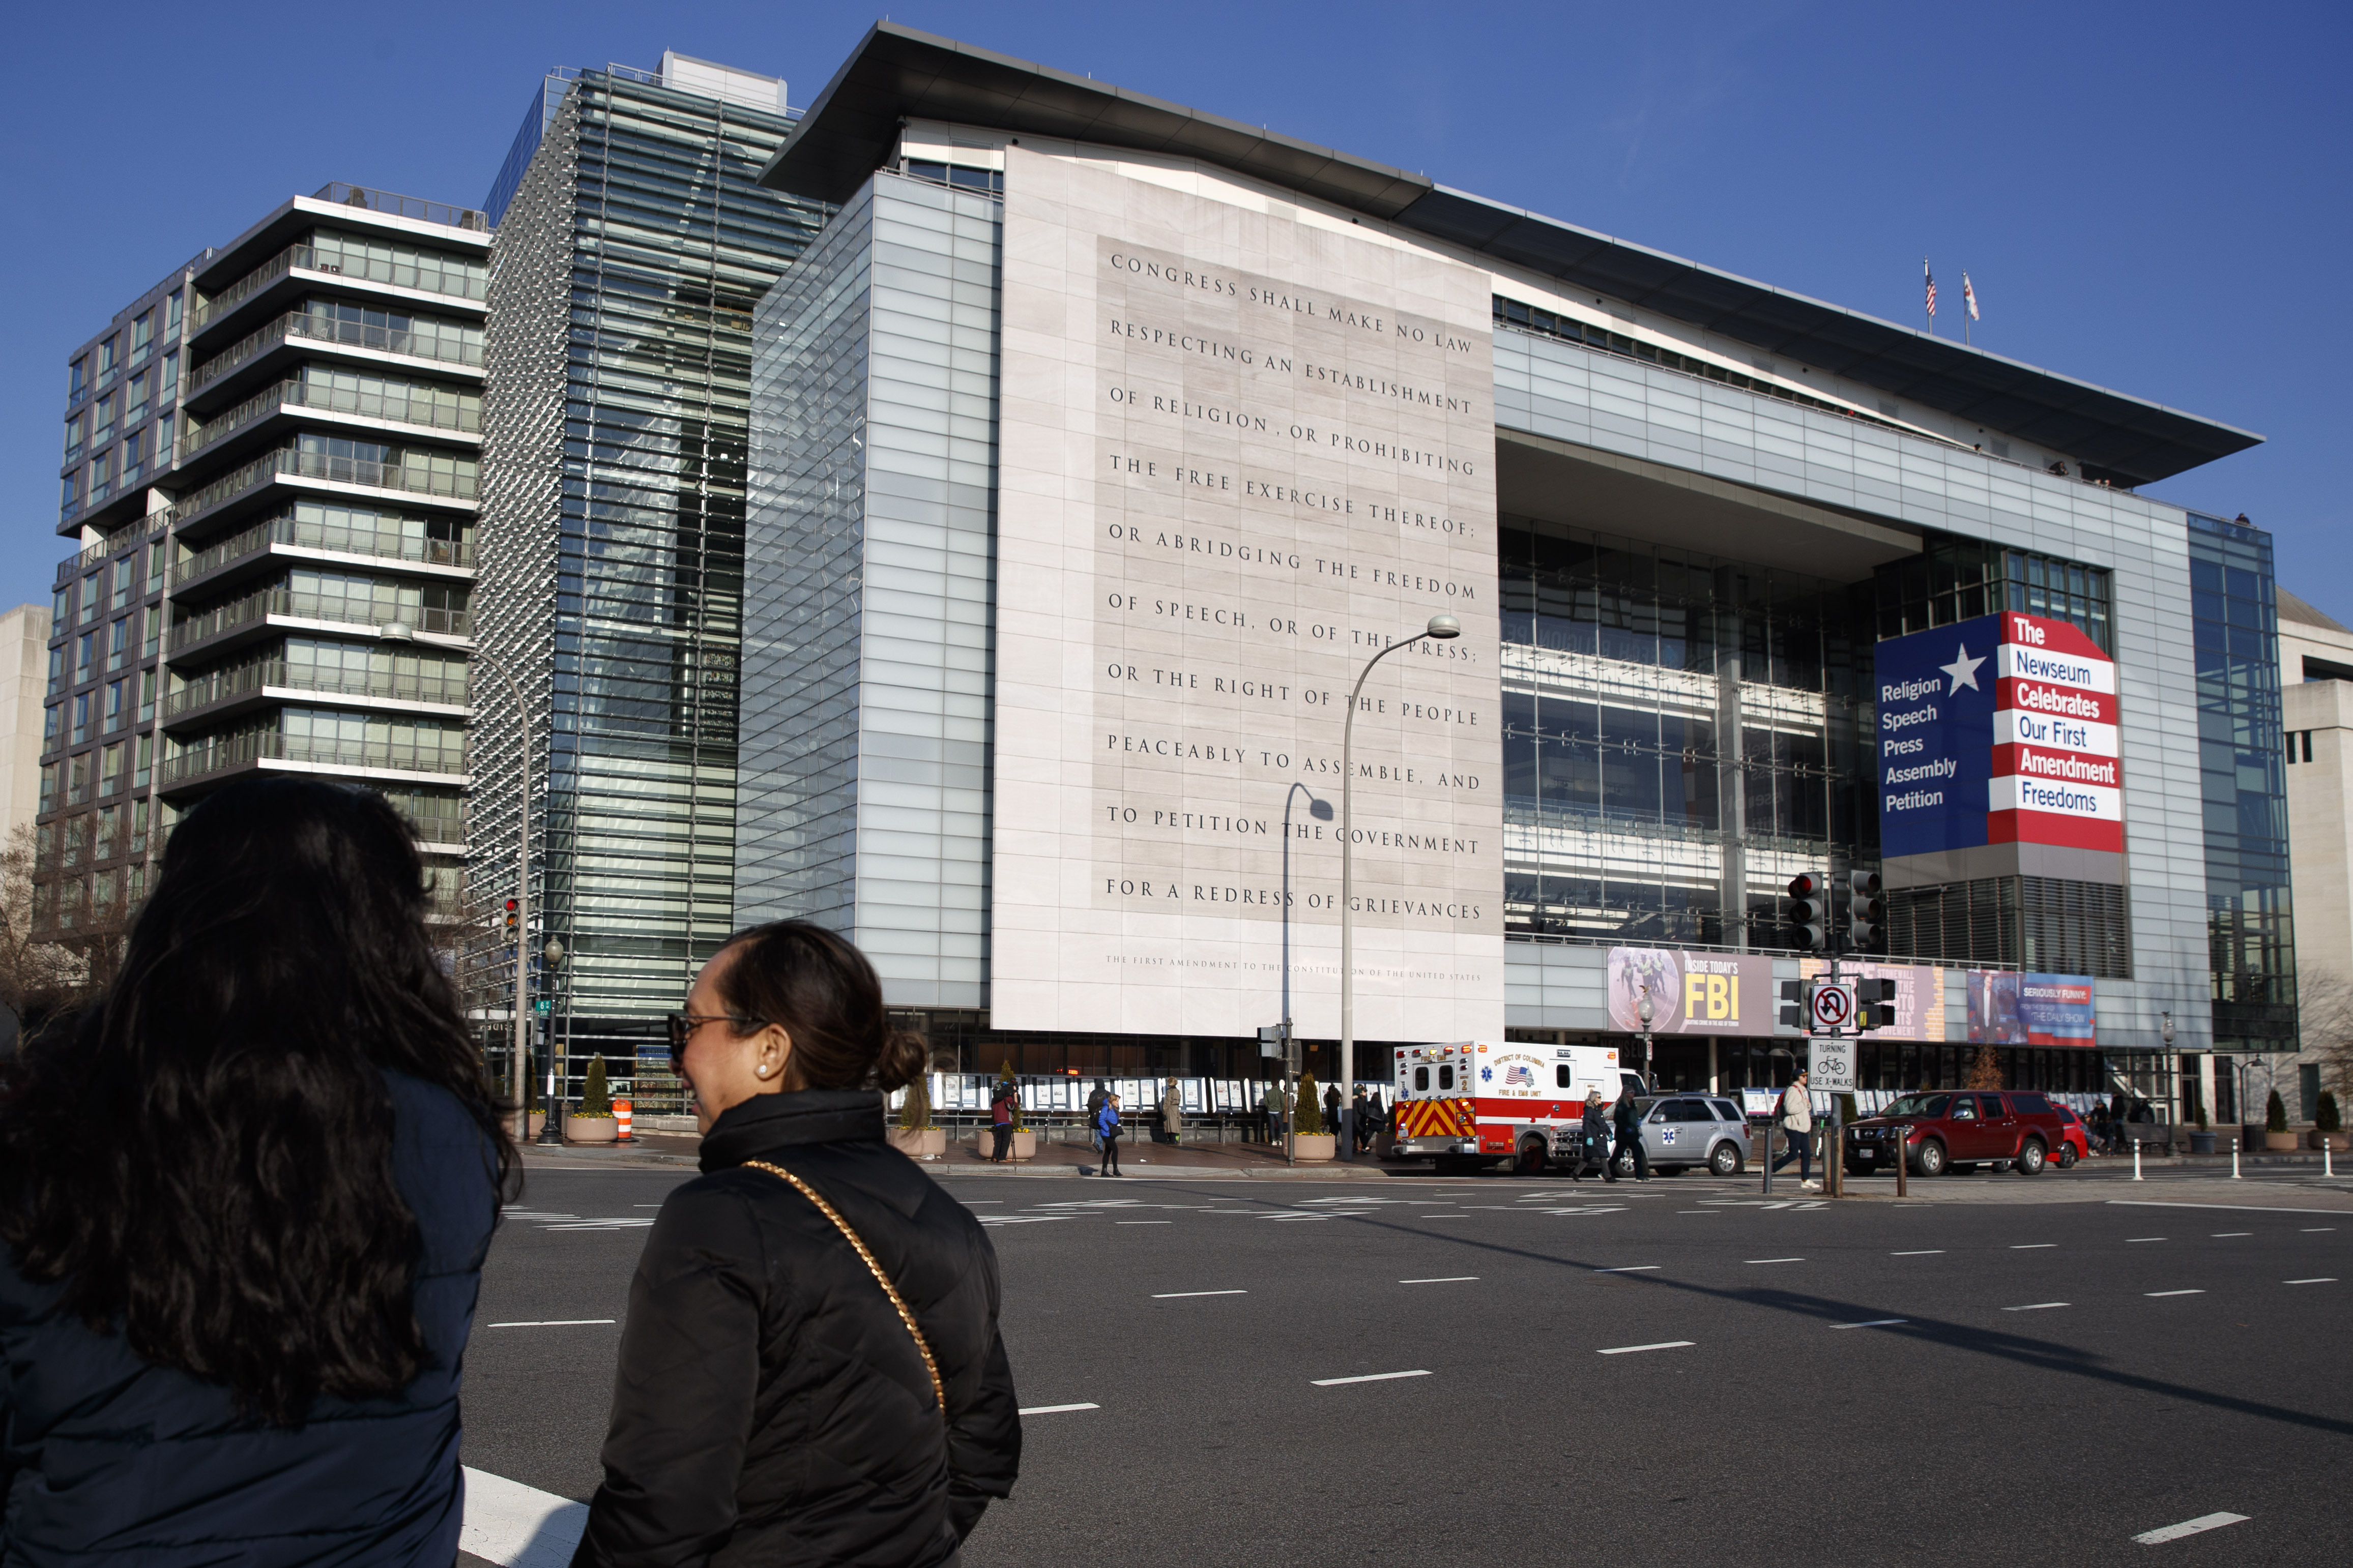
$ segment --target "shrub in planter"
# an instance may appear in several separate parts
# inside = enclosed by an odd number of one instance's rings
[[[902,1131],[926,1131],[931,1125],[931,1108],[928,1096],[928,1073],[919,1075],[907,1086],[900,1111],[898,1125]]]
[[[607,1078],[605,1058],[600,1055],[591,1056],[585,1078],[583,1093],[580,1102],[571,1114],[582,1117],[599,1117],[611,1115],[612,1110],[607,1086]]]
[[[2336,1133],[2343,1131],[2337,1100],[2333,1091],[2323,1091],[2319,1097],[2316,1111],[2316,1130],[2324,1133]]]
[[[1299,1079],[1298,1092],[1299,1099],[1294,1131],[1301,1135],[1320,1135],[1325,1131],[1317,1085],[1311,1073],[1303,1073]]]
[[[2285,1132],[2290,1129],[2283,1099],[2275,1089],[2269,1095],[2266,1112],[2266,1131],[2271,1132]]]

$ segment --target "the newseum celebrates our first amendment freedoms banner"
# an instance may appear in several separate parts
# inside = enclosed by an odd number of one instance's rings
[[[1210,174],[1060,157],[1015,145],[1005,155],[990,1008],[997,1027],[1238,1037],[1289,1015],[1312,1037],[1338,1033],[1341,745],[1350,684],[1369,658],[1446,612],[1460,619],[1459,639],[1419,642],[1385,659],[1366,685],[1354,732],[1357,1034],[1367,1040],[1503,1037],[1502,847],[1491,287],[1486,274]]]

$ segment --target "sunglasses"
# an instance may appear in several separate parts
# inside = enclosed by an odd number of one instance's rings
[[[739,1032],[765,1026],[765,1020],[730,1015],[704,1016],[683,1012],[666,1015],[670,1062],[673,1072],[682,1072],[683,1058],[688,1044],[695,1032],[708,1023],[724,1022],[735,1026]]]

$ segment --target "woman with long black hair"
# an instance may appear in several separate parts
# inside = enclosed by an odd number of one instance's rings
[[[876,974],[862,954],[840,936],[804,921],[783,921],[740,932],[703,967],[670,1030],[673,1058],[691,1088],[703,1133],[701,1177],[672,1191],[654,1223],[632,1285],[600,1486],[574,1564],[600,1568],[720,1563],[950,1565],[989,1500],[1010,1493],[1021,1439],[1011,1375],[997,1328],[999,1284],[994,1252],[973,1215],[885,1141],[884,1096],[925,1070],[923,1046],[890,1027]]]
[[[0,1396],[6,1499],[0,1556],[11,1563],[449,1564],[461,1521],[459,1368],[512,1149],[482,1083],[479,1056],[425,929],[426,882],[412,833],[381,795],[316,781],[242,782],[204,801],[170,837],[161,875],[130,936],[118,977],[74,1030],[56,1030],[10,1069],[0,1125]]]

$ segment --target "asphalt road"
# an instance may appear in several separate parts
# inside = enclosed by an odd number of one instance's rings
[[[2344,1327],[2353,1279],[2353,1194],[2289,1171],[2245,1184],[2254,1209],[2174,1206],[2215,1201],[2214,1186],[2105,1170],[1978,1180],[2032,1190],[2035,1203],[1840,1204],[1694,1175],[1607,1186],[1547,1178],[1350,1183],[951,1176],[947,1184],[990,1226],[1005,1273],[1007,1340],[1023,1404],[1027,1417],[1023,1481],[967,1543],[968,1564],[1641,1561],[1820,1561],[2300,1562],[2339,1531],[2337,1484],[2353,1453],[2353,1385]],[[570,1498],[592,1494],[618,1331],[618,1321],[645,1225],[684,1171],[538,1169],[493,1247],[466,1373],[466,1464]],[[2134,1536],[2225,1513],[2245,1519],[2151,1546]]]

